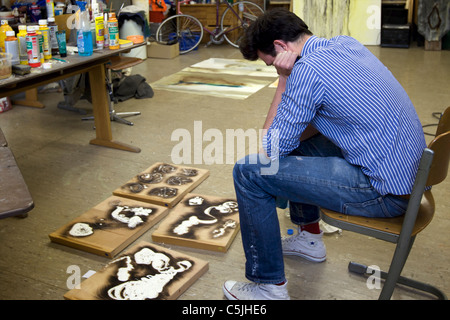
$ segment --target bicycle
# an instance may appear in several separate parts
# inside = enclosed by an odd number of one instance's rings
[[[158,28],[156,32],[156,41],[160,43],[176,43],[177,40],[180,45],[180,54],[184,54],[190,52],[198,47],[202,39],[205,31],[210,34],[210,40],[206,46],[212,44],[221,44],[224,39],[231,45],[237,48],[239,47],[239,43],[245,31],[251,23],[264,13],[264,10],[256,4],[248,1],[238,1],[232,4],[227,1],[224,1],[227,7],[222,15],[219,23],[219,12],[221,1],[216,0],[216,24],[215,29],[211,30],[204,26],[198,19],[191,15],[181,13],[181,5],[186,3],[190,0],[182,0],[177,2],[176,14],[164,20]]]

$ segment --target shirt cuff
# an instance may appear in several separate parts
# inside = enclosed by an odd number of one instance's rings
[[[262,144],[263,148],[265,151],[267,156],[273,161],[278,160],[279,158],[279,145],[278,140],[279,142],[278,136],[277,134],[273,134],[273,130],[269,129],[262,139]]]

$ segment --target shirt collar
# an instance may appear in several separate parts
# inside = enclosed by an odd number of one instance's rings
[[[309,54],[313,52],[324,45],[324,40],[327,41],[327,39],[318,38],[318,37],[314,35],[309,38],[308,38],[303,47],[301,53],[301,57],[305,57]]]

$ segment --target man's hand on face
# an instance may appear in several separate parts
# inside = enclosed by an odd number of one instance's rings
[[[273,63],[279,75],[287,78],[290,74],[295,63],[298,57],[298,53],[297,53],[290,51],[282,51],[277,54]]]

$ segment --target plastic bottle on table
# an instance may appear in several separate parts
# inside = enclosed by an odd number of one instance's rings
[[[56,35],[57,30],[58,32],[58,26],[55,22],[55,18],[54,17],[50,17],[49,19],[48,17],[48,26],[50,30],[50,36],[51,50],[52,56],[59,54],[59,49],[57,40]]]
[[[78,52],[80,56],[89,56],[93,54],[93,43],[92,34],[90,28],[90,24],[89,13],[86,9],[86,2],[77,1],[77,5],[79,6],[80,10],[80,26],[77,32],[77,42]]]
[[[40,67],[41,65],[41,60],[39,44],[39,38],[34,27],[32,26],[28,26],[27,29],[27,36],[26,38],[27,48],[28,64],[32,67]]]
[[[27,44],[26,46],[27,26],[25,25],[19,25],[18,27],[19,33],[16,35],[18,39],[19,52],[19,56],[20,64],[28,65]]]
[[[52,57],[51,50],[51,45],[50,30],[47,25],[47,21],[46,19],[43,19],[39,20],[39,29],[43,36],[44,41],[43,44],[44,59],[49,61]]]
[[[110,16],[108,21],[109,37],[109,49],[115,50],[120,48],[119,39],[119,34],[118,21],[114,12],[109,14]]]
[[[6,31],[13,31],[13,29],[9,26],[8,21],[8,20],[1,20],[0,33],[0,47],[3,53],[4,51],[5,53],[5,46],[4,42],[6,38]]]
[[[16,37],[15,36],[15,32],[13,31],[6,31],[5,48],[5,52],[10,53],[11,55],[11,65],[15,65],[20,63],[19,56],[19,52],[18,41]]]
[[[34,30],[38,37],[39,41],[40,62],[42,65],[45,61],[44,54],[44,38],[42,33],[39,27],[40,26],[31,26]]]

